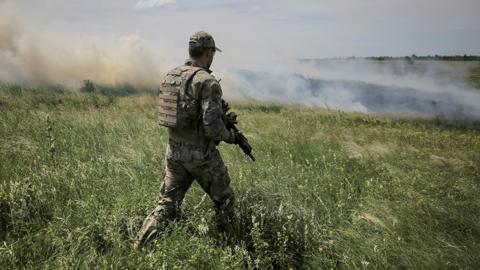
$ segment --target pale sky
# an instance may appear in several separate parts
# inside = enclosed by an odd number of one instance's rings
[[[95,0],[0,0],[0,8],[8,8],[16,11],[18,17],[40,31],[47,31],[70,37],[91,37],[108,40],[114,40],[126,35],[138,35],[154,48],[172,49],[172,53],[178,54],[186,51],[188,37],[195,31],[204,30],[212,34],[228,59],[289,58],[312,58],[390,55],[394,56],[436,54],[480,54],[480,0],[474,0],[327,0],[265,0],[261,1],[243,0],[239,1],[229,0]]]

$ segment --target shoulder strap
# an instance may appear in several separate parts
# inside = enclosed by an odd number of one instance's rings
[[[187,71],[186,72],[186,82],[187,84],[190,83],[190,82],[193,78],[196,73],[203,69],[204,68],[197,67],[193,67]]]
[[[184,92],[181,94],[187,94],[187,91],[186,91],[191,81],[197,72],[198,72],[204,68],[196,67],[192,67],[188,69],[185,72],[184,79],[185,77],[184,83],[185,81],[184,87],[180,90]],[[190,96],[188,96],[191,98],[194,98]]]

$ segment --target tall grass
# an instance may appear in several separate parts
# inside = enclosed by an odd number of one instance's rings
[[[156,102],[153,96],[120,97],[64,91],[27,90],[9,85],[0,89],[0,242],[0,268],[112,268],[143,269],[154,268],[177,269],[372,269],[382,268],[421,269],[477,269],[480,265],[480,201],[479,197],[480,153],[480,125],[476,123],[454,123],[441,120],[418,120],[396,119],[341,112],[263,104],[234,104],[232,109],[238,113],[241,127],[251,142],[258,162],[253,163],[234,146],[221,144],[221,151],[229,170],[236,195],[236,222],[233,233],[227,236],[217,232],[212,222],[214,208],[195,183],[185,197],[183,219],[171,225],[169,232],[157,240],[153,251],[137,251],[132,248],[132,241],[144,217],[154,206],[163,174],[166,131],[157,125]]]

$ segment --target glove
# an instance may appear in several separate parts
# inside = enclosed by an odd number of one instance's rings
[[[236,125],[238,123],[237,120],[237,116],[235,112],[231,112],[227,114],[226,113],[225,119],[226,117],[226,124],[227,126],[232,125]]]
[[[229,111],[230,110],[230,106],[229,106],[228,102],[227,102],[223,99],[221,100],[222,104],[222,108],[224,112],[225,113]]]

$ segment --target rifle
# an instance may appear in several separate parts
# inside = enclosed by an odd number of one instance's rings
[[[239,146],[245,154],[246,155],[252,159],[252,161],[255,161],[255,157],[252,154],[252,148],[247,139],[239,130],[236,126],[237,122],[238,123],[237,119],[237,115],[233,112],[226,113],[230,110],[229,104],[226,101],[222,99],[222,105],[224,113],[224,122],[226,126],[227,129],[235,133],[235,136],[236,140],[235,144],[238,144]]]

